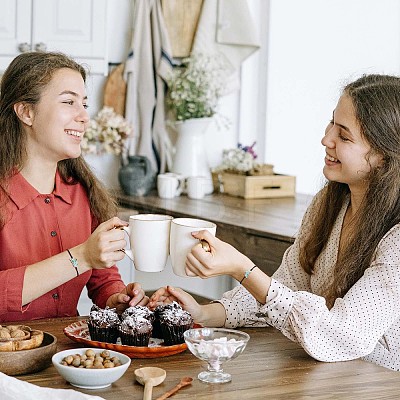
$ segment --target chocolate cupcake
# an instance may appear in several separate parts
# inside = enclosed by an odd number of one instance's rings
[[[183,310],[179,304],[175,302],[173,302],[162,310],[159,317],[163,340],[165,345],[172,345],[184,343],[183,333],[187,330],[193,327],[193,320],[191,316],[187,311]]]
[[[121,341],[122,345],[137,346],[148,346],[149,342],[152,332],[152,325],[150,321],[142,316],[136,316],[127,316],[121,323],[119,327],[119,334]]]
[[[148,320],[149,320],[152,324],[155,318],[154,314],[151,310],[146,307],[142,306],[133,306],[128,308],[123,312],[121,316],[121,320],[124,320],[127,316],[139,317],[139,316],[144,318]]]
[[[118,329],[120,322],[119,316],[114,308],[109,308],[107,305],[105,309],[103,309],[95,305],[93,305],[89,314],[89,319],[87,323],[91,339],[92,340],[111,343],[116,343],[118,336]]]
[[[160,320],[160,315],[161,317],[163,311],[167,305],[158,305],[154,310],[153,315],[154,313],[153,330],[152,337],[154,338],[158,338],[162,339],[163,337],[161,329]]]

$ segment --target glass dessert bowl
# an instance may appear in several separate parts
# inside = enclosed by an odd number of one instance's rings
[[[207,362],[208,366],[207,371],[200,372],[198,376],[199,380],[209,383],[223,383],[231,381],[232,378],[230,374],[223,371],[222,364],[239,356],[245,348],[250,337],[247,333],[235,330],[219,328],[197,328],[195,329],[190,329],[184,332],[184,338],[189,350],[198,358]]]

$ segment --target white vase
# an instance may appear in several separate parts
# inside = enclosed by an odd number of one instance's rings
[[[183,121],[177,121],[175,125],[177,133],[177,139],[175,147],[175,152],[171,172],[178,173],[182,175],[186,178],[190,176],[203,176],[206,178],[205,183],[205,193],[209,194],[213,192],[213,187],[211,171],[208,162],[205,144],[205,133],[212,119],[213,118],[197,118]]]
[[[89,165],[96,176],[108,189],[116,190],[120,189],[118,177],[119,170],[121,166],[120,157],[116,155],[107,153],[99,155],[95,154],[88,154],[84,155],[84,159]]]

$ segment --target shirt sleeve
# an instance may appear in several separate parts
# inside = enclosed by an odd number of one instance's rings
[[[92,300],[96,304],[101,308],[105,308],[108,298],[113,294],[121,292],[125,288],[125,284],[123,282],[116,266],[104,269],[93,269],[91,277],[87,284],[88,295]]]
[[[343,297],[336,300],[334,306],[329,310],[326,306],[324,298],[312,293],[301,291],[296,292],[276,281],[270,286],[274,292],[269,293],[266,304],[258,311],[265,314],[265,320],[293,340],[298,341],[311,356],[322,361],[342,361],[354,359],[370,354],[389,327],[400,317],[400,310],[398,306],[400,300],[400,266],[399,262],[400,250],[400,226],[396,225],[381,241],[376,251],[374,260],[364,274]]]
[[[23,311],[22,304],[22,291],[25,272],[26,266],[16,268],[0,271],[0,316],[6,314],[10,312],[19,312]]]
[[[350,360],[370,355],[383,338],[385,333],[400,316],[400,245],[400,224],[395,226],[386,234],[377,247],[371,264],[364,274],[342,298],[338,298],[330,310],[326,305],[325,298],[316,292],[310,277],[302,269],[298,260],[299,242],[311,227],[306,215],[300,233],[294,244],[286,251],[281,265],[274,276],[264,305],[257,302],[246,289],[240,286],[225,294],[220,301],[226,309],[226,327],[272,325],[293,341],[297,342],[315,359],[329,362]]]

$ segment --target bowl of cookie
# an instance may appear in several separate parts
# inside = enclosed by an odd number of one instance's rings
[[[57,349],[57,341],[56,337],[46,332],[31,329],[28,325],[0,325],[0,372],[13,376],[37,372],[51,365],[51,359]]]

